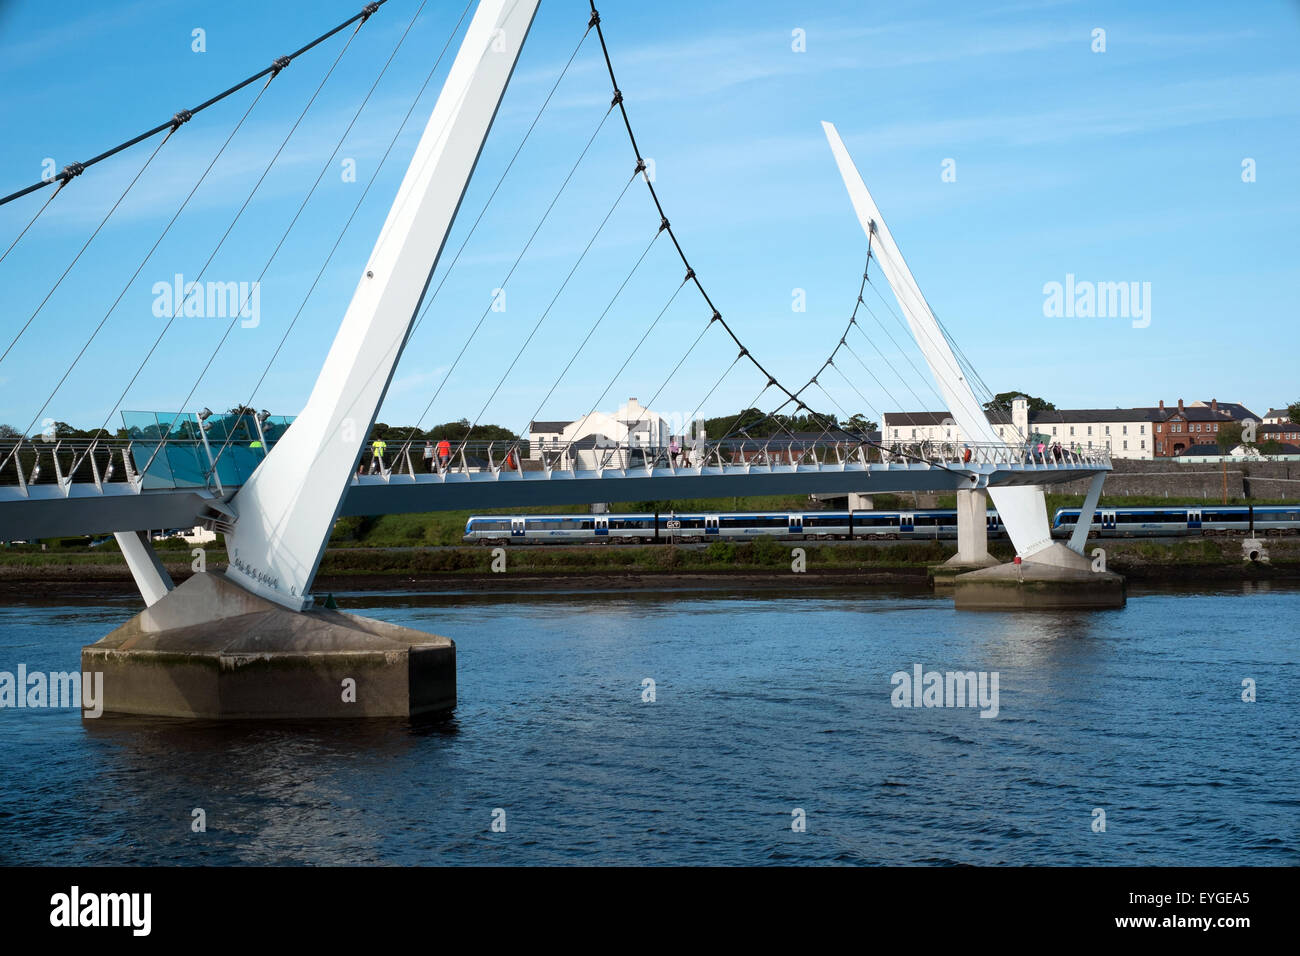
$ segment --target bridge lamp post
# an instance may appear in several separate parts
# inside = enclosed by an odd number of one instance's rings
[[[263,457],[265,458],[268,452],[264,429],[264,423],[270,416],[269,411],[263,409],[254,416],[254,420]]]
[[[211,409],[205,406],[199,411],[194,413],[199,425],[199,432],[208,462],[208,473],[216,480],[218,493],[224,495],[224,490],[221,485],[220,479],[216,474],[216,464],[212,454],[208,438],[208,431],[211,425],[208,421],[212,414]]]

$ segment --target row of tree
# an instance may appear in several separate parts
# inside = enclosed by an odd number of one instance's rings
[[[704,419],[703,425],[709,438],[719,439],[725,436],[740,439],[747,438],[764,438],[802,432],[821,433],[828,425],[857,434],[878,430],[879,424],[861,413],[855,414],[842,421],[833,413],[809,412],[805,414],[769,414],[757,408],[748,408],[736,414]]]

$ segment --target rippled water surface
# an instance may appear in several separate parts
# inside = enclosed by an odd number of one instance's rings
[[[457,640],[460,706],[450,721],[217,726],[167,720],[83,719],[69,710],[0,710],[0,860],[7,863],[184,864],[666,863],[1289,864],[1300,863],[1299,592],[1258,587],[1246,590],[1133,594],[1125,610],[1066,614],[959,613],[941,597],[860,590],[620,592],[545,594],[348,594],[344,609],[449,636]],[[0,603],[0,670],[71,670],[80,651],[139,609],[129,598],[14,602]],[[929,669],[998,672],[1000,713],[984,720],[975,708],[894,708],[889,677],[918,663]],[[206,811],[207,832],[191,832],[193,809]],[[792,809],[806,811],[807,832],[792,832]],[[1256,681],[1258,703],[1240,700],[1246,678]],[[1092,832],[1094,807],[1106,811],[1106,832]],[[642,679],[654,679],[657,700],[643,703]],[[506,833],[490,830],[496,808],[505,810]]]

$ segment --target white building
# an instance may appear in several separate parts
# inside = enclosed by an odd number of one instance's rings
[[[1271,409],[1264,415],[1262,422],[1265,425],[1283,425],[1290,424],[1289,409],[1284,407],[1283,408]]]
[[[1076,445],[1108,446],[1113,457],[1151,460],[1154,454],[1153,423],[1164,418],[1158,408],[1110,409],[1066,409],[1029,412],[1027,398],[1020,396],[1013,399],[1010,414],[996,413],[989,417],[1001,440],[1012,445],[1039,439],[1048,444],[1058,443],[1067,448]],[[947,412],[893,412],[882,415],[882,438],[886,443],[931,441],[961,443],[964,439],[959,428]]]
[[[572,422],[534,420],[529,427],[529,457],[535,460],[544,459],[567,468],[575,457],[579,468],[601,467],[625,467],[635,455],[628,448],[657,452],[668,448],[672,440],[672,432],[668,419],[639,404],[634,396],[612,413],[596,412]]]

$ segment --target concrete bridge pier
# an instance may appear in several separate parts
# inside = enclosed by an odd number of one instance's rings
[[[1118,608],[1126,604],[1126,586],[1124,577],[1097,564],[1082,553],[1106,474],[1100,471],[1092,480],[1075,529],[1068,544],[1058,541],[1047,542],[1012,562],[958,574],[953,579],[955,605],[959,609],[1055,609]]]
[[[223,574],[201,571],[167,593],[98,642],[82,648],[82,671],[103,674],[104,713],[214,719],[304,719],[423,716],[451,711],[456,705],[455,645],[450,639],[326,608],[292,611],[250,592]]]
[[[952,587],[957,575],[970,571],[991,567],[999,562],[988,553],[988,535],[987,514],[988,492],[983,489],[957,490],[956,500],[958,539],[958,552],[945,563],[931,568],[932,583],[936,589]]]

